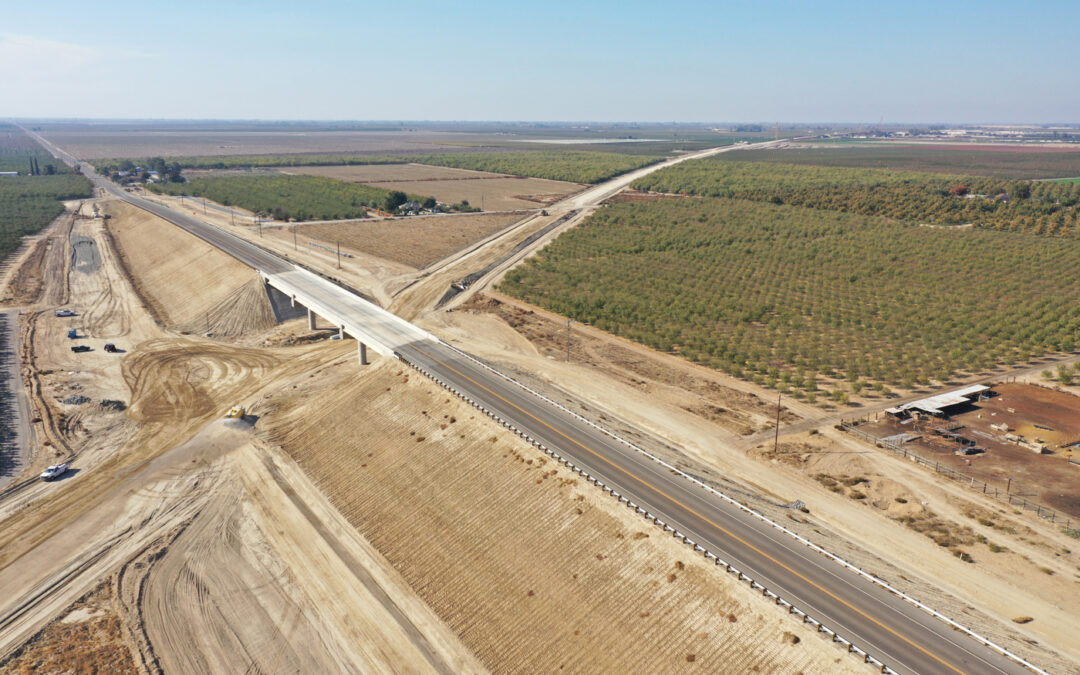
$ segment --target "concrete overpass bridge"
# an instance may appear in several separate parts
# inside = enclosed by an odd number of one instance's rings
[[[287,296],[294,307],[299,304],[307,309],[308,325],[313,331],[316,327],[316,317],[321,317],[338,328],[340,337],[350,336],[357,340],[359,361],[363,366],[368,364],[368,348],[383,356],[396,357],[408,344],[428,342],[439,343],[436,337],[374,304],[356,295],[342,292],[341,288],[317,275],[301,268],[294,268],[290,270],[272,272],[260,270],[260,274],[267,285]]]

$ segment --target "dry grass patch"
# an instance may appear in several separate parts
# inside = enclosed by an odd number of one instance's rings
[[[0,671],[28,675],[32,673],[106,673],[113,675],[125,675],[139,672],[125,639],[121,616],[114,605],[115,599],[112,579],[107,579],[76,602],[0,664]]]
[[[470,214],[415,217],[386,220],[305,225],[297,227],[297,237],[305,243],[314,240],[328,246],[335,246],[339,241],[343,248],[365,253],[420,269],[498,231],[523,218],[524,214],[501,214]]]

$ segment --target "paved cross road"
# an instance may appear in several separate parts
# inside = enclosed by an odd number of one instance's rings
[[[895,671],[902,673],[1021,673],[1026,668],[855,571],[803,543],[774,524],[695,483],[651,457],[541,397],[462,352],[434,339],[417,339],[417,328],[402,329],[403,320],[345,290],[327,282],[304,287],[312,303],[364,327],[367,338],[391,345],[398,357],[433,376],[618,492]],[[84,171],[100,187],[183,228],[269,276],[295,271],[293,266],[277,256],[188,215],[176,212],[126,193],[84,166]],[[592,206],[611,194],[609,187],[592,189]],[[45,141],[46,147],[71,162],[75,160]]]

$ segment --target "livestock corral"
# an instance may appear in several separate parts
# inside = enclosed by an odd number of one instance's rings
[[[973,486],[1014,504],[1040,511],[1047,506],[1072,518],[1080,518],[1080,406],[1080,398],[1068,393],[1025,383],[999,383],[961,397],[967,401],[939,407],[939,414],[933,414],[915,404],[894,413],[885,413],[858,426],[859,431],[877,437],[879,442],[929,460],[940,470],[956,472],[968,478]]]

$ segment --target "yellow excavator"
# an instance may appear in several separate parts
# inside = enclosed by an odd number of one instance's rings
[[[245,409],[241,406],[234,406],[226,413],[225,418],[228,419],[242,419],[245,414]]]

